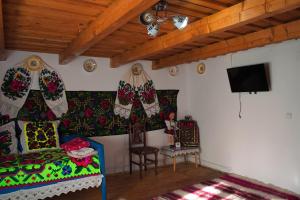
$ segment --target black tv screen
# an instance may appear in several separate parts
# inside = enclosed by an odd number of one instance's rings
[[[254,65],[244,66],[240,67],[228,68],[227,71],[228,76],[232,92],[252,92],[269,91],[269,87],[268,80],[267,72],[268,72],[266,64],[258,64]]]

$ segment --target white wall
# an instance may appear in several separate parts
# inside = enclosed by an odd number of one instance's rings
[[[79,57],[67,65],[58,65],[58,55],[52,54],[46,54],[33,52],[11,51],[6,62],[0,62],[0,69],[1,77],[2,79],[7,69],[31,55],[38,55],[47,63],[58,71],[63,78],[67,90],[72,91],[116,91],[120,79],[131,66],[132,64],[125,65],[115,69],[111,68],[110,67],[109,59],[103,58],[93,58],[97,61],[98,67],[94,72],[90,73],[84,71],[82,67],[84,60],[91,57]],[[185,115],[187,111],[186,79],[186,69],[182,68],[177,77],[170,77],[167,70],[151,71],[151,63],[146,61],[141,61],[146,71],[153,80],[155,85],[156,89],[179,89],[178,102],[178,116],[181,117]],[[103,143],[105,147],[106,165],[108,173],[126,170],[128,169],[128,135],[121,135],[117,136],[96,137],[95,139]],[[166,134],[163,133],[163,129],[162,130],[154,131],[148,134],[149,138],[148,141],[150,145],[157,146],[159,147],[167,144],[167,139]],[[38,89],[38,85],[34,84],[33,89]],[[159,159],[163,159],[160,156]]]
[[[237,93],[231,93],[226,68],[231,67],[231,55],[220,56],[203,61],[206,65],[206,72],[203,76],[196,73],[196,63],[192,63],[185,66],[188,70],[188,83],[189,109],[193,117],[198,121],[200,128],[202,155],[201,154],[203,164],[218,169],[235,173],[279,186],[300,193],[300,71],[300,41],[293,40],[278,44],[270,45],[262,48],[258,48],[232,54],[232,67],[266,62],[270,64],[271,91],[251,95],[246,93],[242,93],[242,119],[238,119],[239,103]]]
[[[181,65],[179,75],[175,77],[169,77],[167,70],[151,71],[150,62],[141,62],[146,70],[153,79],[157,89],[180,89],[178,98],[179,118],[189,113],[198,121],[200,128],[202,155],[201,156],[203,164],[214,168],[239,174],[277,185],[300,193],[300,105],[300,41],[289,41],[282,43],[232,54],[232,66],[238,66],[266,62],[270,63],[271,82],[272,90],[268,92],[249,95],[243,93],[242,98],[243,106],[242,119],[238,118],[239,103],[237,93],[231,93],[226,71],[231,65],[230,55],[209,59],[204,61],[207,67],[207,72],[203,76],[196,73],[196,63]],[[109,68],[109,59],[95,58],[99,67],[92,73],[85,72],[82,68],[82,63],[88,57],[80,57],[67,65],[59,66],[58,61],[58,55],[16,51],[12,51],[6,62],[0,62],[1,79],[7,68],[27,57],[34,54],[41,56],[46,62],[57,70],[63,77],[67,90],[104,91],[116,90],[118,82],[122,76],[131,65],[129,64],[116,69]],[[128,135],[99,137],[94,138],[104,144],[106,153],[106,165],[109,172],[128,170]],[[158,147],[167,144],[167,139],[160,129],[149,134],[149,143]],[[288,119],[289,113],[292,113],[292,118]]]

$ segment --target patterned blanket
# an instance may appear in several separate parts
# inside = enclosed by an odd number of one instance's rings
[[[147,121],[147,131],[162,129],[166,126],[164,122],[166,116],[170,110],[177,112],[177,100],[178,90],[156,90],[159,102],[160,108],[159,114],[147,118],[147,117],[141,102],[137,96],[134,99],[130,119],[128,120],[114,114],[114,110],[113,110],[116,97],[116,92],[112,91],[66,91],[69,109],[67,113],[60,118],[61,122],[59,127],[59,134],[66,135],[74,133],[87,137],[116,135],[127,134],[128,126],[129,121],[133,122],[137,120],[144,122]],[[30,121],[38,121],[36,120],[49,121],[56,120],[56,117],[46,104],[40,91],[35,90],[31,90],[25,103],[18,114],[17,120]],[[11,120],[7,115],[0,115],[0,125],[7,123]]]
[[[246,180],[237,176],[225,174],[225,175],[213,180],[201,182],[201,183],[173,191],[152,199],[153,200],[216,200],[222,199],[231,200],[243,200],[241,199],[258,200],[282,199],[293,200],[300,200],[300,197],[276,188],[264,185],[260,183],[255,183],[251,181]]]
[[[91,165],[90,163],[87,167],[78,166],[70,160],[70,159],[64,151],[60,149],[55,149],[57,150],[45,151],[21,155],[9,155],[0,157],[0,190],[3,189],[16,188],[35,185],[41,183],[45,184],[48,183],[52,183],[82,177],[92,176],[99,175],[100,171],[98,155],[93,156]]]

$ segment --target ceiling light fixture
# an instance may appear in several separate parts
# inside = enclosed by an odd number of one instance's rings
[[[167,7],[168,5],[166,0],[160,0],[153,8],[154,12],[156,13],[149,12],[145,12],[140,15],[140,22],[146,26],[147,27],[148,35],[152,37],[156,37],[160,29],[160,25],[168,20],[172,20],[173,23],[176,28],[180,30],[184,29],[187,25],[189,20],[187,16],[173,15],[175,16],[168,16],[167,11]]]

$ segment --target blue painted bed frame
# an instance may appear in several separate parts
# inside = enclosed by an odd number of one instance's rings
[[[100,167],[101,173],[103,176],[100,188],[102,195],[102,200],[106,200],[107,199],[106,186],[106,180],[105,165],[104,148],[103,144],[97,142],[93,140],[86,138],[83,139],[90,141],[91,147],[97,150],[98,152],[99,159],[100,163]],[[66,142],[78,136],[75,135],[72,135],[68,136],[60,137],[61,144],[62,143]],[[49,185],[54,184],[56,183],[51,183],[49,184],[40,184],[37,186],[26,186],[22,187],[22,191],[24,189],[31,189]],[[20,188],[16,189],[2,189],[0,190],[0,194],[4,194],[14,192],[20,190]]]

